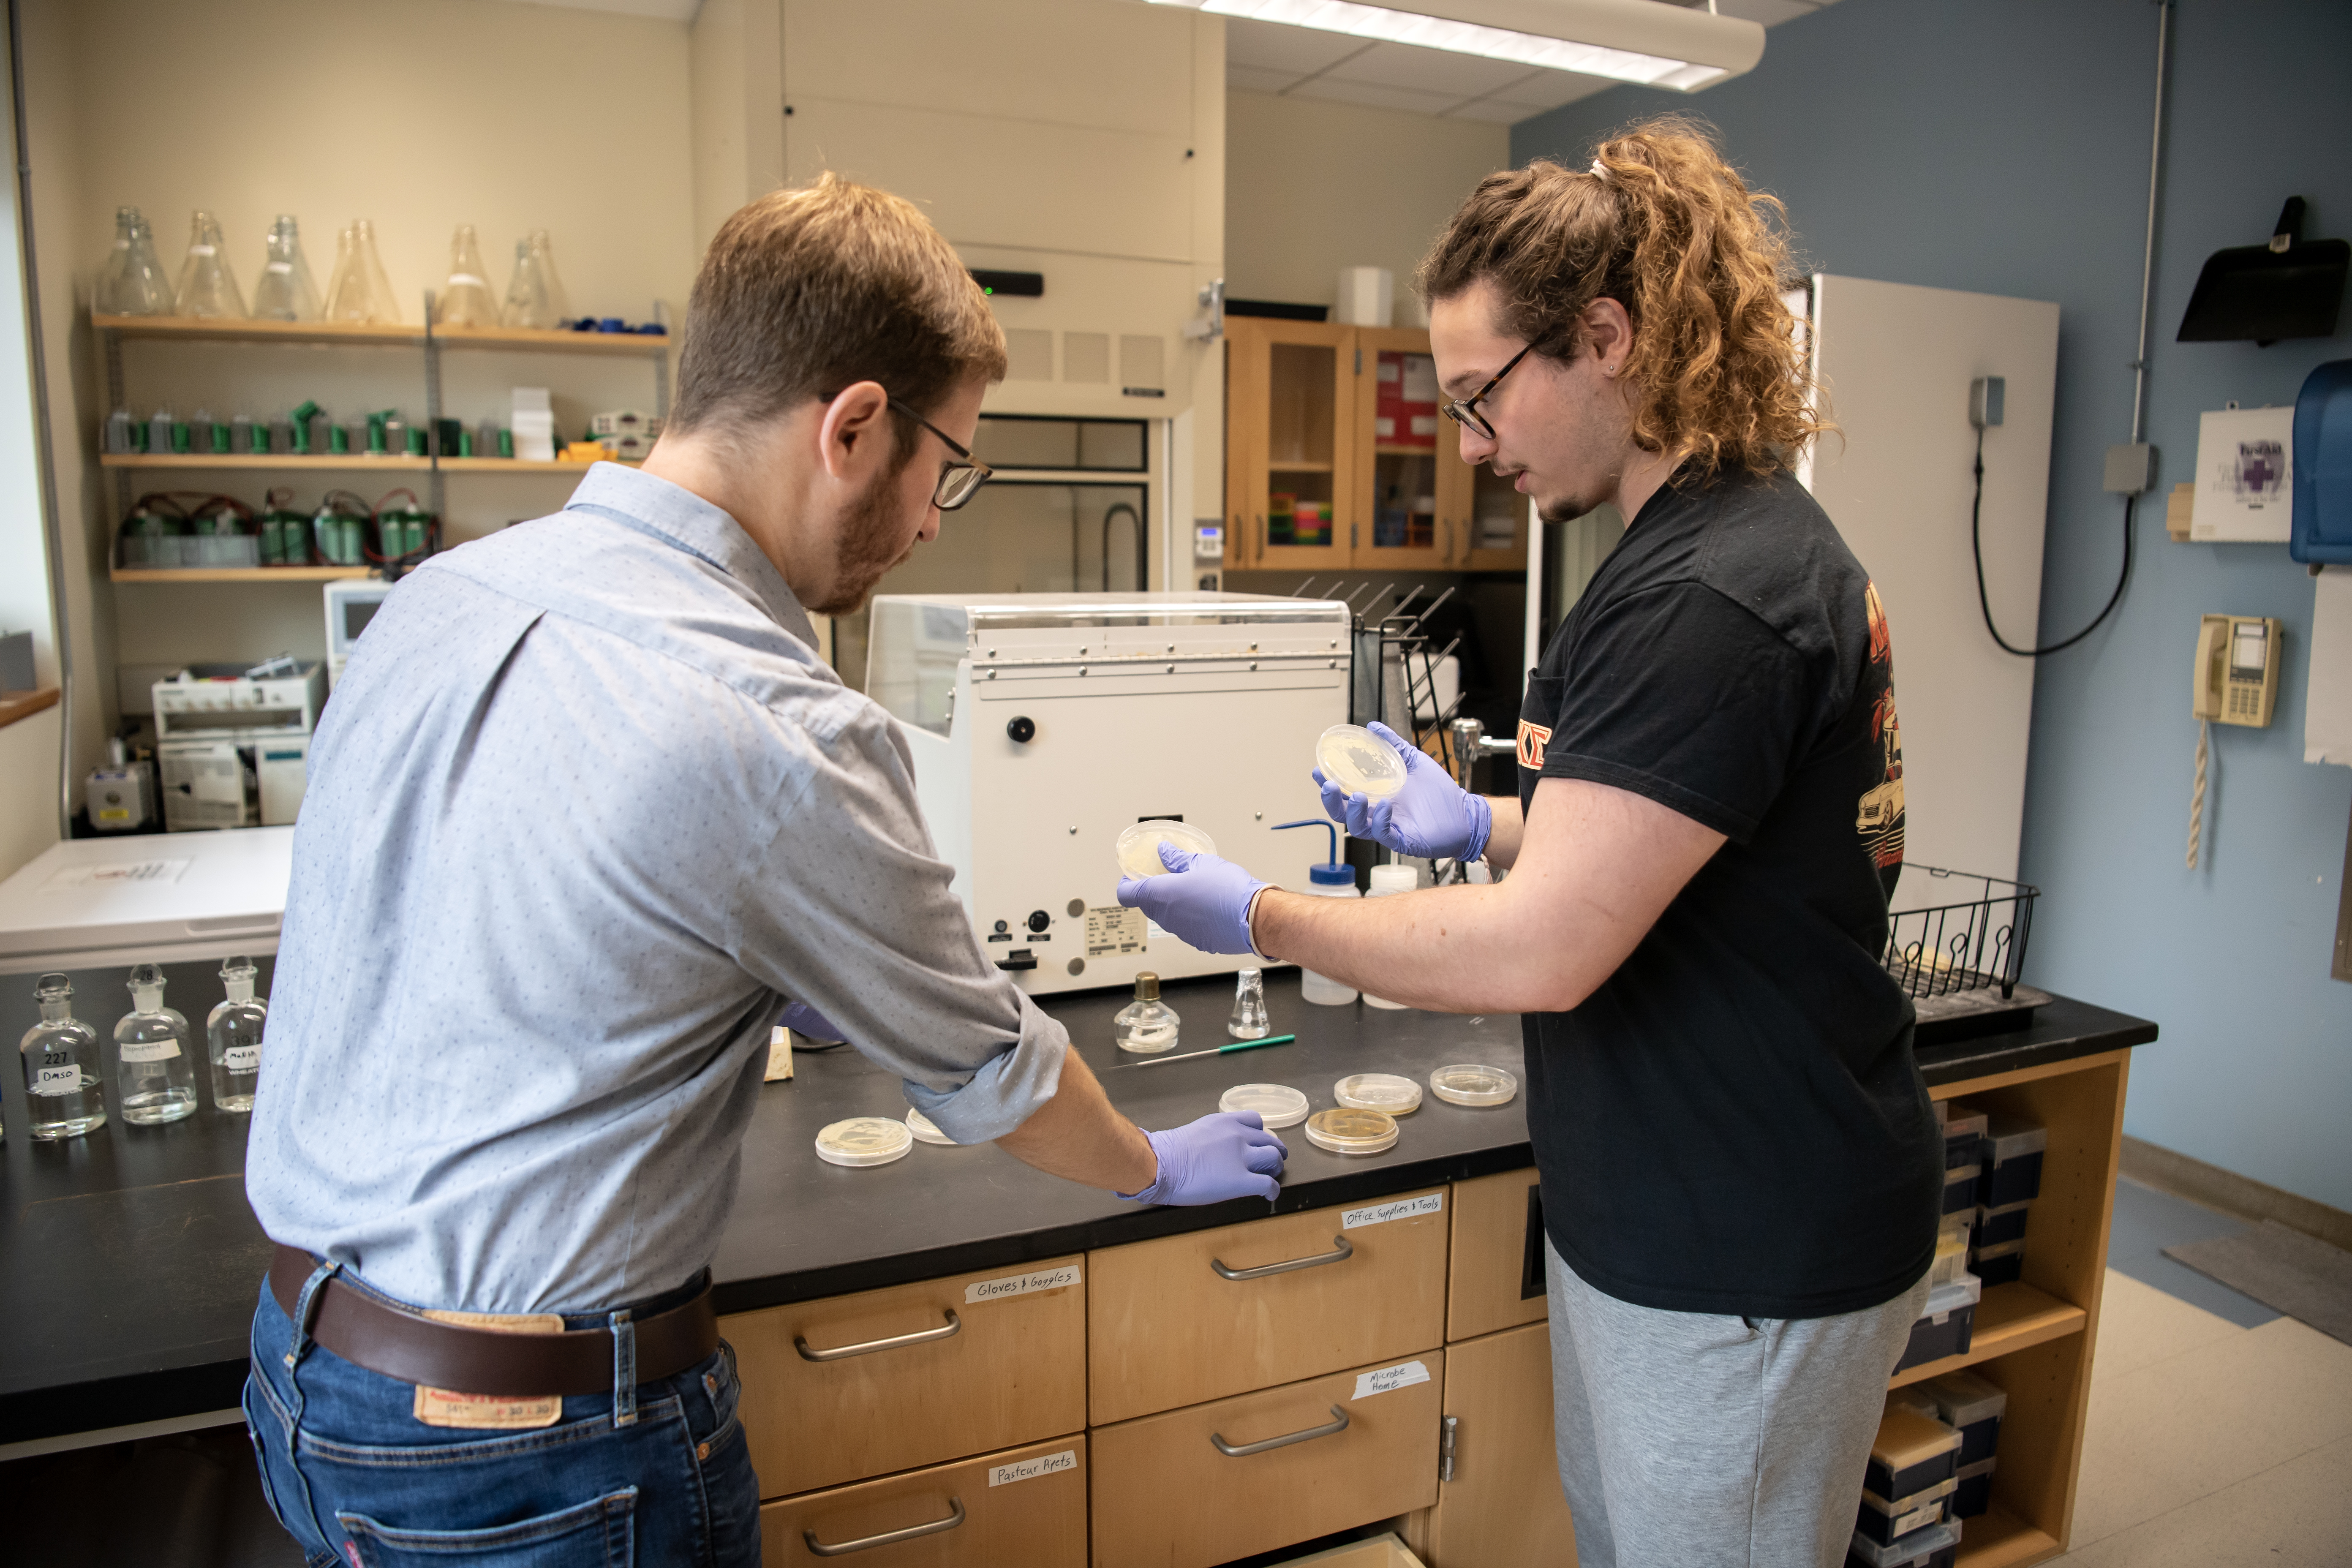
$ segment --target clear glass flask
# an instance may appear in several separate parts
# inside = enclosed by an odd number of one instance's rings
[[[395,324],[402,319],[396,297],[380,258],[372,220],[359,219],[354,221],[355,261],[365,271],[373,314],[367,319],[380,323]]]
[[[166,316],[173,311],[173,294],[156,255],[150,229],[136,206],[118,207],[115,245],[97,283],[94,306],[100,313],[137,316]]]
[[[321,299],[300,247],[297,220],[292,215],[279,215],[274,221],[267,241],[267,259],[253,299],[254,319],[292,321],[318,320],[322,309]]]
[[[559,327],[568,326],[573,319],[567,295],[554,260],[549,231],[541,228],[530,231],[527,242],[538,267],[554,320],[552,324]]]
[[[1119,1049],[1137,1054],[1159,1054],[1173,1048],[1178,1042],[1180,1021],[1178,1014],[1160,999],[1160,978],[1154,972],[1139,973],[1135,981],[1134,1001],[1118,1013],[1114,1020],[1116,1042]]]
[[[254,995],[257,970],[251,958],[241,955],[230,958],[219,971],[227,998],[214,1007],[207,1018],[208,1058],[213,1098],[216,1110],[242,1114],[252,1110],[259,1068],[268,1002]]]
[[[192,214],[190,243],[174,291],[176,315],[186,318],[229,319],[247,319],[246,302],[230,267],[221,226],[215,216],[199,209]]]
[[[322,309],[325,319],[337,321],[361,321],[367,319],[364,273],[355,267],[356,236],[353,226],[346,226],[338,232],[336,259],[331,270]]]
[[[41,1020],[23,1036],[20,1047],[26,1089],[30,1135],[37,1141],[52,1141],[85,1135],[107,1121],[100,1076],[100,1039],[93,1027],[71,1016],[72,985],[64,973],[41,974],[35,985]]]
[[[517,241],[514,268],[500,311],[501,326],[552,330],[560,320],[548,288],[544,269],[528,240]]]
[[[457,226],[451,243],[451,269],[436,305],[437,320],[445,326],[485,327],[498,325],[499,310],[487,279],[487,268],[482,260],[475,227],[469,224]]]
[[[1234,1004],[1226,1026],[1228,1034],[1237,1039],[1262,1039],[1272,1031],[1265,998],[1262,970],[1248,968],[1238,972]]]
[[[114,1033],[118,1047],[118,1105],[126,1122],[158,1125],[192,1115],[198,1104],[189,1046],[189,1026],[184,1016],[163,1005],[164,977],[158,964],[145,963],[133,968],[129,984],[134,1009],[117,1023]]]

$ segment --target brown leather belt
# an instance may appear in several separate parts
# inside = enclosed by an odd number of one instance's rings
[[[348,1362],[400,1381],[460,1393],[516,1398],[611,1393],[614,1383],[614,1337],[607,1327],[542,1335],[503,1332],[445,1322],[392,1307],[331,1277],[314,1295],[309,1337]],[[719,1337],[708,1280],[693,1300],[634,1322],[636,1382],[652,1382],[684,1372],[717,1352]],[[272,1296],[292,1319],[303,1287],[319,1264],[310,1254],[278,1244],[268,1276]]]

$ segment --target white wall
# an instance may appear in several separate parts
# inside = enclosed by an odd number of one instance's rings
[[[1338,271],[1350,266],[1387,267],[1397,276],[1399,326],[1415,320],[1408,297],[1410,274],[1448,218],[1482,176],[1509,165],[1509,127],[1316,100],[1234,91],[1226,100],[1225,258],[1229,294],[1241,298],[1313,303],[1333,302]]]

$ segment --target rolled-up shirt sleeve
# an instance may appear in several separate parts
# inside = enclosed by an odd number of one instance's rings
[[[810,742],[778,802],[772,833],[750,845],[730,923],[735,957],[748,973],[826,1016],[862,1055],[901,1076],[908,1101],[960,1143],[986,1142],[1016,1128],[1056,1092],[1067,1034],[986,959],[951,881],[954,868],[938,858],[917,801],[910,758],[891,718],[861,697],[844,691],[833,705],[843,721],[831,733],[803,731]]]

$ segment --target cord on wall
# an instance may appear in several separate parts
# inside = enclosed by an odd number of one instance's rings
[[[2200,862],[2201,827],[2208,785],[2210,721],[2200,718],[2199,737],[2196,753],[2191,810],[2186,847],[2186,865],[2189,869],[2196,869]]]
[[[1985,425],[1979,424],[1974,469],[1975,486],[1971,511],[1971,545],[1980,611],[1986,628],[1997,646],[2006,652],[2022,658],[2040,658],[2078,645],[2101,625],[2117,606],[2129,577],[2133,560],[2133,531],[2137,495],[2126,494],[2124,499],[2122,562],[2116,586],[2105,606],[2090,623],[2074,636],[2043,647],[2017,647],[2001,636],[1990,613],[1980,543],[1980,521],[1984,475],[1983,452]]]

